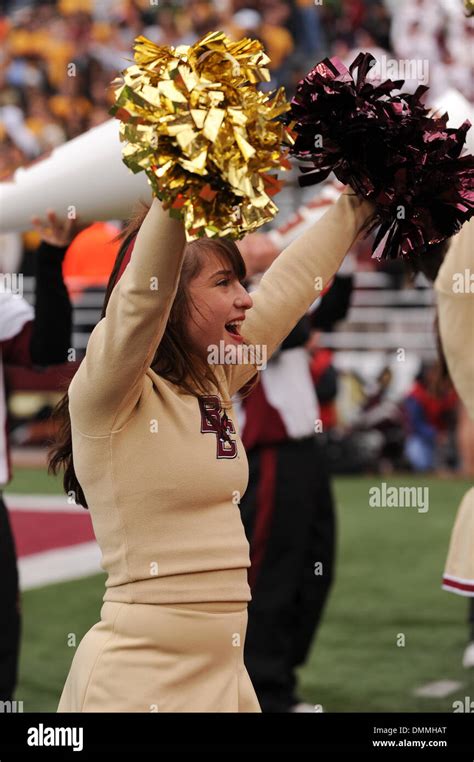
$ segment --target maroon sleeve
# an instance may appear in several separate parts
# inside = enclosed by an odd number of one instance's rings
[[[32,361],[30,347],[31,337],[32,333],[33,321],[27,321],[19,333],[10,339],[0,342],[0,346],[2,353],[2,359],[5,365],[14,365],[31,368],[32,366]]]

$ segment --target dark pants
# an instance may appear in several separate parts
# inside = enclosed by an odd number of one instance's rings
[[[15,548],[6,506],[0,492],[0,604],[1,608],[0,631],[0,701],[7,701],[12,700],[16,683],[18,662],[21,624],[20,617],[19,590]]]
[[[324,447],[314,438],[267,447],[258,447],[249,452],[249,485],[240,505],[243,522],[250,545],[252,566],[249,572],[252,600],[249,605],[249,619],[245,647],[245,662],[263,711],[268,712],[286,711],[297,702],[295,669],[305,663],[332,583],[335,551],[335,517]]]

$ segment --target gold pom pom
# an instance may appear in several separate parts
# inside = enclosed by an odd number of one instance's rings
[[[281,183],[271,171],[291,168],[281,144],[292,145],[291,134],[278,117],[289,109],[283,87],[275,93],[262,93],[257,88],[257,83],[271,79],[266,65],[269,60],[260,42],[246,38],[232,43],[223,32],[212,32],[191,46],[158,46],[143,36],[135,38],[135,63],[121,73],[123,78],[114,80],[116,102],[109,112],[120,120],[120,140],[126,143],[122,151],[123,161],[134,173],[145,171],[154,192],[171,211],[183,218],[188,242],[204,235],[239,238],[272,219],[278,210],[271,197],[281,189]]]

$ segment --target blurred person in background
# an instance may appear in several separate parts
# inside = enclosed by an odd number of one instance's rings
[[[295,0],[295,12],[297,27],[297,35],[298,39],[301,43],[301,51],[311,60],[313,58],[315,62],[323,53],[326,46],[324,32],[322,27],[320,9],[321,4],[317,4],[312,0]]]
[[[423,364],[416,378],[411,390],[403,402],[403,406],[406,418],[407,432],[405,447],[405,457],[414,471],[433,471],[439,466],[438,452],[440,445],[445,441],[450,422],[455,414],[457,403],[457,397],[454,391],[447,382],[439,383],[437,364],[428,365]]]
[[[398,400],[394,397],[392,385],[393,375],[388,359],[378,374],[374,382],[363,386],[364,398],[358,412],[350,426],[346,427],[346,432],[354,435],[354,441],[361,445],[365,443],[366,450],[369,455],[367,467],[375,472],[390,473],[395,469],[405,466],[403,459],[405,437],[402,412]]]
[[[307,346],[312,331],[328,331],[348,313],[352,289],[354,260],[349,253],[331,283],[281,344],[267,367],[261,370],[259,384],[236,406],[242,438],[249,463],[249,481],[247,489],[240,501],[240,510],[250,548],[249,584],[252,592],[245,650],[245,662],[263,712],[314,712],[316,707],[301,700],[298,694],[296,670],[306,662],[319,625],[333,580],[335,559],[336,521],[325,443],[318,432],[327,432],[321,425],[322,417],[311,370]],[[295,238],[327,205],[321,199],[319,190],[313,207],[302,207],[287,223],[271,234],[253,234],[239,243],[250,279],[261,276],[280,252],[280,246]]]
[[[90,303],[90,294],[96,294],[100,303],[114,265],[120,246],[118,238],[120,234],[120,223],[112,221],[100,221],[89,225],[76,236],[68,248],[64,258],[62,271],[70,297],[76,309],[87,309]],[[90,319],[81,322],[81,331],[87,334],[91,333],[96,323]]]
[[[35,311],[20,295],[4,289],[0,289],[0,600],[1,610],[0,647],[0,701],[12,701],[17,677],[21,623],[21,611],[18,574],[15,547],[7,511],[2,492],[12,477],[12,473],[7,434],[7,412],[3,365],[15,365],[29,368],[64,363],[67,359],[71,341],[72,309],[62,276],[62,261],[67,248],[77,229],[78,223],[73,220],[63,223],[58,222],[53,212],[48,217],[49,223],[43,223],[37,218],[36,225],[42,236],[42,242],[37,252],[36,295]]]
[[[284,3],[279,2],[265,10],[261,14],[251,9],[243,9],[237,12],[232,18],[232,35],[235,40],[243,36],[248,36],[254,39],[259,39],[263,44],[266,52],[270,58],[268,66],[272,79],[261,87],[266,90],[271,90],[281,85],[288,86],[289,68],[291,56],[295,48],[295,44],[291,33],[285,28],[284,24],[289,15],[289,7]]]

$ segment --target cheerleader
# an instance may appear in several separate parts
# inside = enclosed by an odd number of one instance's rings
[[[50,459],[51,470],[63,466],[65,490],[89,509],[107,577],[100,621],[88,631],[77,649],[59,703],[58,712],[188,712],[260,712],[260,707],[242,659],[247,619],[249,550],[237,503],[248,482],[248,465],[230,398],[255,376],[255,365],[207,361],[210,346],[236,349],[244,343],[265,348],[269,358],[332,278],[374,209],[347,188],[324,216],[281,253],[250,297],[242,284],[246,268],[237,247],[229,238],[199,239],[186,244],[183,223],[169,216],[155,197],[138,232],[129,261],[115,287],[111,283],[104,317],[92,331],[84,358],[60,406],[64,426]]]

